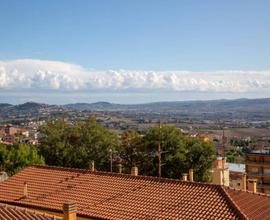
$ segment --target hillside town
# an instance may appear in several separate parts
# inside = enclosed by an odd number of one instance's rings
[[[224,0],[165,0],[56,0],[0,0],[0,216],[0,220],[270,220],[270,16],[270,1]]]
[[[31,126],[26,127],[18,126],[10,124],[6,124],[0,125],[0,144],[9,145],[11,145],[15,143],[24,143],[28,144],[35,145],[38,143],[38,131],[36,125],[35,126],[32,122],[31,125]]]
[[[132,162],[129,169],[125,168],[125,163],[121,153],[114,153],[107,157],[105,164],[110,164],[109,170],[100,166],[98,161],[92,160],[88,169],[83,168],[65,168],[61,166],[56,166],[44,157],[47,165],[22,165],[19,170],[11,173],[4,169],[3,164],[0,179],[0,218],[15,219],[17,215],[24,219],[62,219],[66,220],[87,219],[146,219],[150,216],[157,219],[183,219],[187,217],[191,219],[197,218],[238,219],[267,219],[270,215],[270,196],[270,167],[270,142],[268,137],[248,136],[227,136],[228,131],[224,129],[219,133],[213,134],[203,131],[187,130],[180,128],[176,128],[178,132],[187,137],[213,146],[216,152],[215,157],[210,160],[209,178],[203,181],[197,177],[199,171],[196,167],[185,170],[178,177],[174,175],[169,179],[162,168],[158,173],[149,174],[141,173],[142,168],[138,160],[136,163]],[[50,122],[43,121],[36,122],[26,122],[22,125],[2,124],[0,128],[0,145],[12,147],[16,145],[25,144],[37,149],[43,144],[44,136],[43,130]],[[158,146],[164,149],[166,141],[159,138],[157,147],[154,152],[161,161],[164,159]],[[75,126],[76,122],[54,119],[52,125],[56,127],[56,123],[64,123],[68,126]],[[125,131],[117,135],[118,142],[131,141],[133,139],[125,139]],[[170,126],[158,123],[155,129],[162,129]],[[259,204],[251,211],[248,207],[253,205],[256,200]],[[198,207],[197,212],[191,213],[192,206]],[[263,201],[268,208],[263,208],[259,205]],[[147,134],[140,133],[143,139]],[[95,117],[96,123],[101,122]],[[47,133],[46,138],[50,138]]]

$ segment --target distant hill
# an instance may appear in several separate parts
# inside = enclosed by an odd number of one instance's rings
[[[44,103],[27,102],[26,103],[18,105],[2,104],[0,104],[0,122],[6,122],[6,121],[15,123],[18,121],[22,121],[30,119],[44,119],[63,114],[66,110],[67,112],[69,110],[62,106],[43,104]]]
[[[188,101],[166,102],[158,102],[143,104],[134,104],[130,105],[114,104],[106,102],[88,103],[78,103],[65,105],[65,107],[73,109],[82,111],[86,110],[97,111],[125,111],[148,112],[173,112],[197,113],[202,113],[225,112],[241,112],[270,112],[270,97],[265,99],[247,99],[225,100],[197,101]]]
[[[26,103],[14,106],[16,109],[21,110],[30,110],[44,108],[49,107],[49,105],[40,103],[32,102],[26,102]]]
[[[161,115],[184,119],[212,120],[216,121],[220,119],[224,119],[230,121],[236,119],[250,121],[270,121],[270,98],[266,98],[264,99],[246,99],[224,100],[198,101],[187,101],[165,102],[158,102],[142,104],[130,104],[132,105],[115,104],[107,102],[85,103],[79,103],[63,105],[51,105],[32,102],[28,102],[20,105],[0,104],[0,120],[5,121],[6,119],[10,119],[37,118],[43,117],[44,118],[64,115],[69,112],[74,112],[74,117],[80,112],[84,112],[88,111],[93,112],[117,112],[121,114],[134,115]]]
[[[119,104],[114,104],[105,102],[91,103],[90,104],[86,103],[70,104],[64,107],[78,111],[109,112],[118,112],[129,115],[150,115],[148,116],[158,115],[166,117],[190,120],[206,120],[215,121],[222,120],[231,121],[235,120],[253,121],[270,121],[270,98],[266,98],[264,99],[246,99],[224,100],[196,101],[187,101],[165,102],[158,102],[142,104],[125,105]]]
[[[120,109],[122,105],[109,103],[110,102],[98,102],[94,103],[79,103],[63,105],[68,108],[70,108],[76,110],[84,111],[85,110],[96,110],[94,111],[102,110],[106,110],[106,111],[114,109],[114,110],[119,109]]]
[[[13,105],[6,103],[0,103],[0,109],[3,108],[8,108],[13,106]]]

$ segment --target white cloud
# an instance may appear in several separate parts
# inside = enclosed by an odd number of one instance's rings
[[[226,71],[204,72],[178,71],[143,71],[115,70],[101,71],[89,70],[78,65],[68,63],[53,61],[34,60],[30,59],[21,59],[23,60],[4,61],[0,61],[0,89],[4,90],[29,89],[60,91],[77,91],[100,90],[114,90],[150,91],[158,89],[174,92],[184,91],[223,92],[231,92],[235,93],[248,92],[270,92],[270,71]]]

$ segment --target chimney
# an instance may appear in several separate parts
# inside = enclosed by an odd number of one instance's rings
[[[93,159],[90,164],[90,169],[93,173],[95,170],[95,161]]]
[[[216,168],[220,169],[224,168],[224,159],[221,157],[217,157],[213,164],[213,167]]]
[[[122,160],[120,156],[117,161],[118,174],[119,172],[121,175],[122,171]]]
[[[246,173],[243,173],[242,176],[242,190],[246,191],[247,190],[246,181]]]
[[[193,169],[189,169],[189,181],[192,182],[193,182]]]
[[[182,177],[183,182],[184,181],[187,181],[187,174],[185,172]]]
[[[138,167],[134,166],[131,168],[131,175],[134,176],[138,176]]]
[[[76,203],[74,202],[69,201],[69,202],[64,203],[63,206],[63,210],[64,216],[63,220],[76,220],[77,218],[77,210]]]
[[[227,164],[226,163],[226,158],[218,157],[217,157],[215,161],[213,163],[212,181],[213,184],[220,185],[229,186],[229,169]]]
[[[26,198],[28,197],[28,187],[27,182],[24,182],[23,189],[23,197]]]
[[[118,173],[120,173],[121,175],[122,171],[122,164],[120,163],[116,166],[118,166]]]
[[[255,179],[248,179],[248,190],[255,193],[257,192],[257,180]]]

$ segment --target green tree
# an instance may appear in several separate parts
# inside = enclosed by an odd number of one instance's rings
[[[41,155],[43,155],[47,164],[67,167],[88,168],[91,160],[94,160],[97,168],[103,170],[108,170],[109,165],[108,160],[109,150],[112,149],[114,150],[117,144],[116,135],[96,122],[95,118],[90,118],[84,121],[76,121],[73,125],[63,120],[57,120],[48,122],[47,124],[40,129],[42,137],[41,139],[39,148]]]
[[[243,160],[244,153],[242,152],[241,148],[237,149],[230,149],[230,150],[226,152],[227,161],[231,163],[234,163],[239,162]]]
[[[165,126],[161,127],[157,127],[151,128],[146,134],[144,138],[144,145],[146,145],[146,149],[151,152],[157,153],[157,147],[159,142],[163,153],[162,156],[162,176],[172,178],[178,178],[189,169],[194,169],[194,174],[195,180],[200,181],[209,181],[209,171],[211,167],[213,159],[216,155],[216,151],[214,147],[211,143],[205,142],[196,138],[188,137],[182,134],[180,130],[173,126]],[[153,158],[149,157],[147,166],[144,170],[145,174],[153,175],[157,175],[158,161],[155,153]]]
[[[155,126],[157,127],[150,128],[145,135],[143,140],[143,144],[145,147],[149,156],[148,160],[147,160],[143,171],[147,174],[156,176],[158,173],[158,162],[157,151],[158,145],[160,142],[162,154],[162,164],[163,162],[162,170],[163,176],[167,177],[171,177],[175,178],[177,176],[181,175],[186,168],[184,163],[186,159],[185,156],[185,148],[184,137],[180,131],[180,130],[173,126],[161,126],[163,127]]]
[[[138,165],[141,175],[151,175],[156,176],[158,172],[157,147],[160,142],[162,152],[162,177],[178,178],[189,169],[193,167],[195,174],[195,180],[200,181],[207,181],[209,177],[209,170],[211,166],[213,158],[216,154],[215,149],[211,143],[205,142],[195,138],[190,138],[182,134],[180,130],[173,126],[154,127],[149,129],[144,136],[132,131],[126,131],[122,133],[119,145],[116,135],[96,122],[92,117],[84,121],[77,121],[72,124],[61,120],[51,121],[41,128],[41,132],[42,136],[39,148],[41,155],[43,155],[47,164],[60,166],[84,168],[88,168],[90,161],[94,160],[98,170],[109,170],[110,165],[109,160],[110,150],[117,152],[116,156],[121,158],[124,166],[124,171],[128,173],[133,165]]]
[[[126,173],[130,173],[131,167],[135,165],[139,167],[140,170],[144,169],[143,168],[144,161],[147,160],[146,153],[145,155],[145,150],[142,144],[142,137],[139,133],[129,130],[127,130],[122,133],[120,141],[120,145],[118,149],[120,158],[122,159],[122,163],[124,166],[124,170]]]
[[[0,164],[1,170],[5,171],[6,172],[10,175],[11,175],[19,171],[25,167],[35,164],[44,164],[44,160],[42,156],[39,155],[35,147],[25,144],[16,144],[10,146],[0,145]]]
[[[6,164],[9,160],[10,156],[10,151],[8,150],[6,145],[4,145],[0,144],[0,169],[4,171],[6,171]]]
[[[205,182],[210,180],[211,176],[210,175],[210,170],[212,167],[212,162],[215,157],[217,152],[212,143],[203,141],[199,139],[190,137],[186,137],[186,147],[187,151],[186,155],[187,159],[187,166],[190,170],[191,167],[194,171],[194,177],[196,181],[201,181]]]

